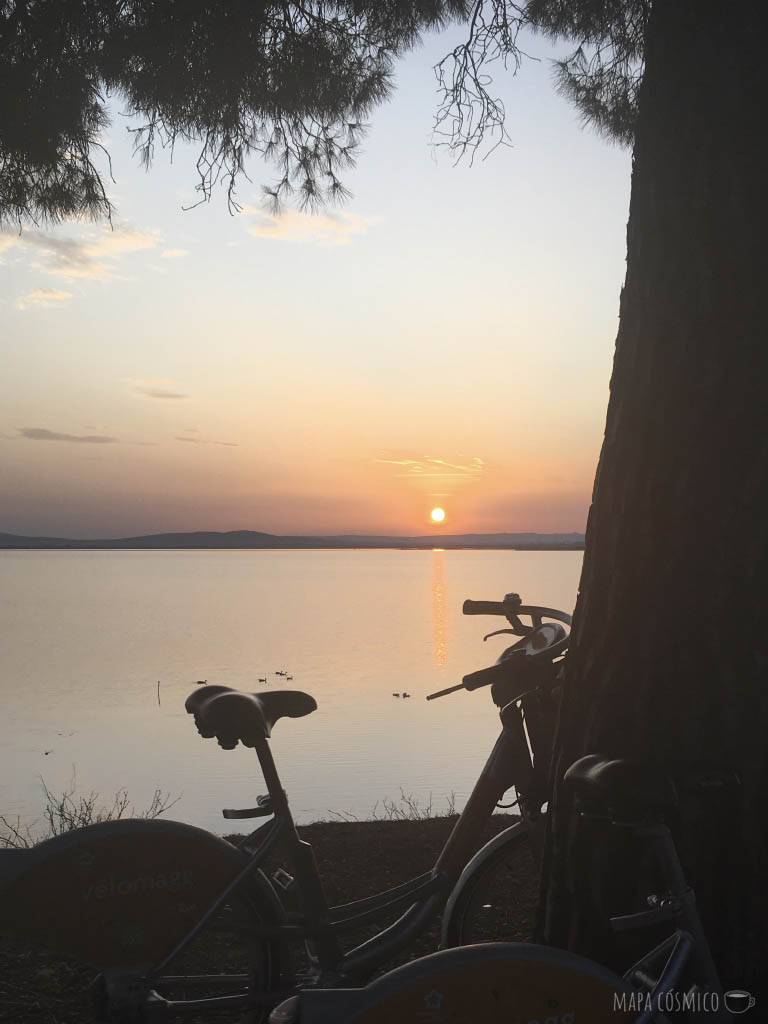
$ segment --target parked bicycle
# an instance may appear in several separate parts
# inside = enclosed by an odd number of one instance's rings
[[[647,936],[647,929],[667,931],[663,939],[652,943],[621,976],[598,963],[568,951],[522,942],[489,942],[443,950],[391,971],[362,988],[308,988],[277,1007],[269,1018],[270,1024],[440,1024],[450,1022],[493,1024],[611,1024],[667,1024],[684,1021],[688,1024],[732,1024],[735,1016],[755,1006],[755,999],[745,990],[723,991],[697,911],[694,893],[687,884],[666,819],[677,815],[677,791],[671,780],[647,764],[589,754],[576,762],[566,771],[563,784],[582,823],[603,828],[624,832],[645,851],[644,869],[632,879],[645,898],[638,909],[611,917],[608,923],[615,935]],[[601,908],[604,877],[596,876],[583,894]],[[570,857],[572,869],[599,851],[593,843]],[[727,785],[731,779],[709,774],[707,785]],[[659,887],[654,892],[642,887],[654,878]]]
[[[444,946],[509,936],[513,918],[505,900],[490,900],[510,859],[527,858],[529,877],[534,871],[528,843],[540,823],[551,744],[553,697],[560,661],[568,645],[569,614],[554,609],[526,605],[512,593],[499,602],[465,602],[464,613],[502,615],[509,625],[497,633],[519,637],[492,666],[465,676],[461,684],[430,696],[490,686],[494,701],[501,709],[502,731],[433,869],[380,894],[338,906],[329,906],[310,845],[299,838],[268,742],[279,719],[303,717],[317,708],[313,697],[298,691],[243,693],[224,686],[206,685],[195,690],[185,703],[201,734],[232,750],[238,743],[255,750],[268,790],[252,809],[223,811],[227,819],[269,818],[236,847],[196,827],[163,820],[124,820],[91,825],[41,843],[31,849],[0,851],[0,925],[100,970],[94,989],[97,1018],[118,1023],[207,1018],[213,1013],[249,1024],[266,1020],[271,1008],[297,989],[360,986],[442,913]],[[521,819],[471,856],[484,826],[509,790],[514,789]],[[354,948],[346,949],[342,937],[398,908],[406,908],[397,920]],[[287,951],[298,941],[307,945],[308,969],[297,979]],[[267,876],[262,867],[278,845],[290,868]],[[285,909],[284,890],[298,909]]]
[[[582,820],[598,821],[605,827],[628,831],[649,853],[648,869],[658,871],[661,890],[648,894],[643,909],[610,918],[615,933],[644,933],[648,927],[668,926],[669,934],[645,953],[622,976],[571,952],[525,943],[487,943],[444,950],[398,968],[360,989],[308,990],[274,1010],[270,1024],[389,1024],[393,1022],[482,1022],[486,1024],[615,1024],[618,1020],[638,1024],[670,1024],[670,1020],[701,1024],[727,1024],[754,1005],[755,999],[746,991],[723,992],[696,909],[694,894],[686,882],[665,818],[676,811],[677,793],[669,779],[641,763],[589,755],[570,766],[563,781]]]

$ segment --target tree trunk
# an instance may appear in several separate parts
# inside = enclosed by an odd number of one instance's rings
[[[661,765],[678,778],[697,766],[714,765],[738,770],[744,783],[722,809],[709,804],[702,815],[686,803],[680,847],[724,983],[758,990],[765,985],[768,926],[768,456],[768,360],[764,242],[766,215],[764,36],[755,0],[724,6],[720,0],[664,0],[654,5],[648,29],[646,62],[634,156],[628,236],[628,259],[605,435],[588,523],[585,557],[568,664],[557,756],[558,780],[569,763],[586,752],[639,757]],[[548,883],[543,899],[546,940],[595,952],[578,916],[565,865],[571,823],[565,798],[558,786],[547,851]]]

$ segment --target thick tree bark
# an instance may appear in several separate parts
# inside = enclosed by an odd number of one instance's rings
[[[664,0],[655,4],[648,29],[646,72],[641,94],[628,229],[628,259],[605,435],[590,512],[583,572],[568,663],[558,756],[558,777],[578,755],[595,752],[647,758],[679,776],[695,766],[724,765],[740,772],[744,784],[720,811],[713,803],[702,814],[687,805],[679,841],[724,982],[757,990],[765,986],[768,915],[768,354],[764,240],[766,216],[764,36],[756,0],[725,7],[720,0]],[[544,902],[546,939],[590,952],[590,937],[578,923],[565,867],[571,822],[563,793],[557,791],[548,847],[549,881]]]

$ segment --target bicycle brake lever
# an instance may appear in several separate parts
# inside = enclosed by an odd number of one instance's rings
[[[514,629],[508,628],[504,628],[492,632],[484,636],[483,639],[485,641],[494,636],[502,634],[508,634],[517,635]]]

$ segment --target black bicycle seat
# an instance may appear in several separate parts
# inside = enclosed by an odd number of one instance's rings
[[[259,739],[268,738],[276,722],[283,717],[299,718],[309,714],[318,708],[314,697],[303,692],[290,690],[263,691],[258,693],[248,693],[220,685],[206,685],[192,692],[185,702],[187,712],[193,714],[198,733],[205,738],[215,737],[223,749],[232,749],[240,742],[247,747],[254,747]]]
[[[678,803],[677,791],[671,779],[653,765],[638,761],[605,757],[600,755],[588,755],[578,760],[567,769],[563,781],[574,795],[581,809],[620,818],[644,816],[651,812],[663,813],[676,810]]]

